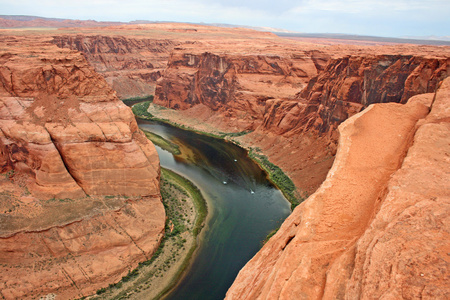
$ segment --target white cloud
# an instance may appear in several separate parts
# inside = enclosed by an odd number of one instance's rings
[[[335,32],[393,36],[400,35],[448,35],[450,4],[449,0],[339,0],[250,0],[246,1],[238,0],[97,0],[43,0],[39,1],[31,0],[0,0],[1,14],[19,14],[78,19],[93,19],[101,21],[120,21],[143,20],[190,22],[223,23],[242,25],[263,26],[281,28],[306,32]]]
[[[308,0],[291,9],[290,12],[294,14],[315,11],[329,11],[349,13],[383,12],[383,13],[388,14],[392,12],[422,10],[424,11],[448,9],[450,6],[450,1],[446,0],[430,0],[426,1],[422,0],[393,0],[389,1],[369,0],[359,1],[361,0]]]

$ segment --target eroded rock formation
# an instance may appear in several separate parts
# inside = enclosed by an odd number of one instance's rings
[[[226,52],[195,52],[192,48],[175,51],[169,61],[168,68],[157,85],[155,103],[181,110],[181,114],[216,126],[224,131],[255,130],[237,139],[246,146],[257,146],[289,174],[298,187],[314,191],[328,172],[328,178],[318,190],[294,211],[275,236],[242,270],[227,295],[228,299],[281,299],[390,298],[427,297],[444,299],[448,297],[445,285],[448,275],[448,263],[445,259],[449,228],[445,218],[448,208],[448,176],[444,174],[448,124],[443,115],[447,114],[449,80],[442,86],[433,105],[432,113],[426,117],[438,84],[450,74],[448,48],[441,52],[416,53],[412,50],[375,47],[351,55],[325,51],[317,53],[329,60],[311,64],[318,75],[304,78],[308,83],[303,85],[303,77],[281,66],[282,55],[275,64],[265,65],[262,61],[274,60],[273,56],[249,55]],[[273,87],[297,83],[305,87],[294,96],[285,95]],[[326,167],[332,164],[338,135],[337,126],[349,118],[347,122],[341,125],[338,154],[331,170]],[[428,165],[427,147],[441,150],[430,150],[437,163]],[[420,166],[417,170],[413,158],[422,155]],[[259,84],[246,80],[247,71]],[[437,127],[427,134],[421,132],[429,127]],[[427,185],[436,185],[429,193],[425,190]],[[413,97],[408,104],[402,105],[413,95],[431,93]],[[440,119],[432,118],[433,113],[441,115]],[[434,169],[434,176],[426,177]],[[407,178],[399,179],[409,171]],[[351,117],[363,110],[359,116]]]
[[[315,50],[309,45],[300,45],[296,48],[281,43],[275,47],[262,47],[262,51],[252,49],[257,54],[249,54],[245,49],[233,50],[225,45],[221,45],[207,53],[198,45],[185,46],[173,52],[166,69],[156,88],[155,103],[182,111],[183,115],[211,124],[223,131],[238,131],[250,130],[255,131],[238,140],[248,147],[258,146],[276,164],[283,168],[302,191],[313,192],[323,181],[331,165],[336,148],[337,136],[336,129],[339,124],[372,103],[394,102],[403,103],[411,96],[436,90],[438,82],[450,74],[448,52],[435,53],[435,48],[413,48],[370,47],[359,49],[322,48]],[[297,160],[292,161],[293,152]],[[414,54],[415,50],[423,52]]]
[[[450,209],[448,163],[450,125],[448,121],[450,79],[446,79],[433,100],[433,94],[420,95],[410,99],[406,105],[390,103],[374,105],[340,125],[339,147],[334,164],[325,181],[318,190],[295,210],[275,235],[241,271],[227,294],[227,299],[319,299],[420,298],[445,299],[449,297],[447,284],[449,277],[448,246],[449,232],[448,213]]]
[[[321,133],[334,130],[339,124],[356,113],[373,103],[385,103],[389,102],[404,103],[411,97],[418,94],[435,92],[439,83],[450,74],[450,59],[444,56],[426,57],[419,55],[368,55],[360,56],[352,55],[346,57],[331,59],[323,71],[316,77],[310,80],[307,87],[297,95],[298,100],[305,99],[308,105],[306,109],[316,114],[318,118],[307,119],[308,123],[300,124],[292,123],[288,125],[282,120],[278,123],[284,123],[285,128],[281,128],[282,132],[294,129],[297,133],[299,125],[307,125],[303,130],[315,129]],[[270,123],[270,117],[265,124],[267,128],[276,127],[276,124]]]
[[[89,66],[81,53],[59,48],[40,38],[1,37],[2,49],[0,53],[0,165],[2,176],[1,183],[0,254],[0,294],[6,299],[39,297],[51,292],[65,298],[87,296],[99,288],[116,281],[139,262],[148,259],[158,246],[163,234],[165,215],[159,192],[159,160],[155,149],[138,128],[132,112],[118,98],[102,77]]]
[[[268,38],[274,38],[273,34],[237,28],[224,28],[187,24],[150,24],[132,25],[98,28],[84,28],[78,30],[79,34],[68,33],[54,34],[52,42],[60,47],[77,50],[83,53],[89,62],[106,80],[113,88],[121,99],[153,95],[155,91],[156,81],[160,78],[172,52],[175,48],[194,45],[195,48],[214,49],[221,44],[226,44],[228,48],[232,45],[239,48],[248,46],[248,41],[254,39],[258,46]]]
[[[90,68],[80,53],[62,50],[45,44],[46,49],[33,55],[16,49],[2,55],[4,61],[0,69],[2,85],[0,91],[2,103],[1,109],[2,149],[3,168],[12,168],[31,175],[34,180],[33,190],[41,190],[42,197],[69,197],[100,194],[118,194],[128,196],[158,194],[158,178],[159,166],[156,151],[139,130],[132,113],[123,103],[116,98],[114,92],[99,75]],[[16,41],[9,41],[10,45],[24,47]],[[65,195],[60,195],[58,191],[51,191],[59,188]],[[75,188],[73,196],[66,194]]]
[[[288,53],[282,56],[265,54],[257,55],[199,53],[181,50],[172,52],[164,77],[157,86],[155,103],[175,109],[186,109],[202,103],[212,110],[226,113],[226,117],[235,121],[247,123],[243,129],[255,129],[263,120],[267,100],[291,96],[308,82],[310,78],[317,75],[317,69],[313,59],[315,53],[305,51],[294,54]],[[327,54],[322,54],[325,58]]]
[[[120,99],[146,96],[154,94],[156,81],[161,77],[161,73],[166,66],[169,54],[178,43],[167,39],[149,39],[134,37],[99,35],[59,35],[54,37],[52,42],[62,48],[67,48],[79,51],[83,53],[91,65],[101,74],[117,93]]]
[[[197,128],[213,127],[224,132],[253,131],[235,139],[247,147],[257,147],[292,178],[298,189],[312,193],[327,178],[318,191],[297,208],[276,234],[241,272],[227,295],[228,299],[401,298],[448,298],[448,202],[448,107],[450,84],[447,79],[433,98],[439,83],[450,74],[448,47],[406,46],[367,47],[346,45],[321,46],[280,39],[268,33],[183,24],[154,24],[80,30],[78,35],[62,32],[31,39],[35,46],[24,49],[18,45],[30,43],[29,38],[4,38],[0,55],[1,143],[2,191],[2,250],[0,289],[5,298],[40,296],[53,291],[64,297],[88,295],[107,282],[115,281],[138,262],[150,256],[161,235],[164,215],[157,191],[158,168],[153,147],[144,140],[129,111],[120,103],[106,83],[111,84],[121,98],[147,95],[156,89],[155,103],[179,110],[177,117],[188,117]],[[80,51],[103,77],[94,72],[80,53],[50,46],[50,42],[62,47]],[[143,198],[103,197],[110,194],[147,195]],[[75,198],[55,204],[53,198]],[[338,155],[330,172],[339,139]],[[94,194],[88,202],[81,196]]]

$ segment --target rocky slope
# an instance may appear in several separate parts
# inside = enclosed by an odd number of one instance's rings
[[[179,24],[162,23],[154,24],[128,25],[99,28],[78,28],[75,33],[69,29],[61,29],[54,33],[52,42],[60,47],[79,51],[83,53],[91,65],[101,74],[117,93],[118,97],[122,99],[154,95],[156,82],[161,76],[162,72],[166,67],[171,53],[176,47],[194,45],[203,49],[216,48],[219,44],[233,45],[239,47],[246,44],[250,40],[256,40],[259,45],[267,39],[274,39],[273,34],[238,28],[227,28],[177,23]]]
[[[154,94],[156,80],[161,77],[161,72],[165,67],[170,53],[177,43],[173,41],[165,39],[151,39],[132,37],[100,35],[59,35],[54,37],[53,43],[62,48],[67,48],[82,52],[97,72],[104,76],[106,80],[113,88],[121,99],[146,96]]]
[[[63,30],[44,37],[61,47],[79,50],[123,98],[151,93],[156,86],[155,102],[178,111],[160,109],[160,113],[172,114],[175,121],[208,131],[239,132],[249,129],[253,132],[233,139],[248,147],[256,147],[290,176],[301,191],[316,192],[295,210],[279,231],[241,272],[227,295],[229,299],[390,298],[447,298],[445,284],[448,279],[448,191],[448,117],[449,81],[445,81],[434,100],[433,95],[440,82],[450,74],[449,47],[317,45],[284,40],[265,33],[182,24],[160,24],[80,30],[77,34]],[[4,297],[22,297],[38,282],[44,282],[39,295],[59,289],[84,295],[99,287],[92,283],[103,276],[97,269],[106,268],[109,278],[118,280],[125,269],[117,261],[125,260],[127,269],[149,254],[158,241],[161,223],[149,226],[142,220],[145,213],[160,215],[154,180],[147,185],[132,183],[139,178],[153,177],[158,173],[153,150],[146,146],[135,124],[99,75],[92,70],[80,54],[66,50],[57,51],[46,43],[38,44],[43,50],[8,50],[19,41],[5,38],[1,55],[2,103],[2,154],[0,159],[6,176],[1,182],[8,195],[14,195],[19,201],[3,201],[3,218],[17,217],[3,231],[5,259],[2,263]],[[92,240],[101,245],[113,231],[119,235],[103,248],[120,255],[112,255],[111,269],[94,263],[96,249],[84,233],[74,238],[83,227],[75,227],[89,221],[94,227]],[[39,254],[44,258],[32,267],[39,274],[54,274],[54,260],[64,268],[49,281],[31,276],[25,288],[20,288],[18,279],[26,276],[17,266],[28,270]],[[55,207],[53,200],[36,202],[34,194],[44,198],[82,196],[86,194],[99,194],[79,212],[77,200]],[[104,157],[119,150],[129,154],[133,159],[110,158],[115,170],[139,168],[139,176],[131,177],[134,173],[109,171],[105,164],[89,157]],[[31,215],[26,213],[31,206],[52,209],[55,218],[28,228],[29,219],[42,220],[41,209]],[[149,195],[145,200],[102,197],[114,188],[115,193],[132,193]],[[31,252],[10,249],[18,245],[33,248],[34,243],[41,246]],[[106,223],[103,218],[116,221],[100,226],[94,222]],[[41,253],[44,244],[50,246],[49,252]],[[36,231],[46,238],[34,240]],[[71,251],[58,252],[61,245]],[[140,206],[153,205],[154,211]],[[118,183],[124,180],[128,183],[121,187]],[[144,239],[146,229],[151,238]],[[60,213],[74,209],[72,214]],[[81,259],[74,262],[72,255]]]
[[[270,45],[248,51],[244,49],[231,49],[225,45],[219,45],[213,50],[206,52],[197,45],[180,47],[172,53],[167,67],[157,85],[154,103],[183,111],[183,115],[214,126],[225,132],[250,130],[254,132],[239,139],[242,144],[249,147],[258,146],[276,164],[283,168],[302,191],[312,192],[322,183],[331,165],[336,148],[337,137],[336,128],[343,121],[375,102],[393,102],[404,103],[408,97],[425,92],[434,92],[438,82],[450,74],[449,51],[446,47],[441,53],[432,47],[368,47],[357,49],[347,46],[343,49],[338,47],[317,48],[300,44],[297,48],[281,43],[276,46]],[[291,158],[294,153],[297,159],[293,162]]]
[[[327,178],[316,193],[298,207],[264,248],[242,270],[226,296],[230,299],[266,299],[403,298],[427,297],[444,299],[448,297],[445,283],[448,278],[447,244],[449,227],[446,220],[449,190],[446,158],[448,145],[448,78],[436,96],[431,114],[427,115],[437,87],[450,73],[448,48],[409,47],[369,47],[356,52],[352,49],[345,55],[337,51],[318,51],[323,61],[309,64],[318,75],[299,76],[302,67],[291,68],[282,55],[253,55],[221,50],[204,52],[188,47],[174,51],[156,90],[155,102],[182,111],[178,114],[189,118],[189,125],[206,130],[212,126],[224,131],[255,130],[235,140],[249,147],[258,147],[289,174],[298,188],[313,191]],[[339,146],[333,168],[328,172],[332,162],[338,137]],[[304,88],[289,96],[296,83]],[[303,67],[314,60],[303,55]],[[341,127],[339,134],[336,127],[349,118]]]
[[[200,49],[181,49],[172,53],[164,77],[157,85],[155,103],[175,109],[186,109],[201,104],[206,106],[214,111],[226,112],[226,117],[232,122],[236,121],[243,123],[241,129],[255,129],[263,119],[267,100],[289,97],[293,95],[313,77],[317,75],[319,69],[323,67],[327,57],[325,53],[305,51],[280,55],[267,53],[263,54],[240,54],[196,52]]]
[[[338,153],[326,180],[316,192],[296,209],[276,234],[241,271],[227,294],[227,299],[327,299],[418,298],[445,299],[449,297],[447,284],[449,277],[448,245],[449,231],[448,213],[450,208],[448,162],[450,125],[449,120],[450,79],[446,79],[436,94],[426,94],[413,97],[404,105],[391,103],[374,105],[344,122],[339,127],[340,134]]]
[[[447,56],[425,57],[421,54],[418,55],[351,55],[340,58],[331,59],[323,71],[316,77],[310,80],[307,87],[297,95],[297,100],[305,99],[308,104],[307,110],[317,115],[316,119],[307,119],[307,123],[301,125],[308,125],[322,133],[335,129],[338,125],[352,115],[373,103],[385,103],[389,102],[404,103],[411,97],[418,94],[434,92],[437,88],[438,83],[450,74],[450,60]],[[310,128],[302,128],[291,118],[281,120],[275,123],[269,117],[264,124],[266,128],[278,127],[282,134],[290,130],[298,131],[298,126],[303,130]],[[287,111],[287,115],[293,114]]]
[[[159,160],[155,149],[138,128],[132,113],[118,98],[102,77],[95,72],[80,53],[58,48],[43,38],[1,37],[0,57],[0,165],[2,176],[0,184],[0,242],[0,294],[7,299],[39,296],[53,292],[63,297],[84,296],[111,282],[116,281],[140,261],[148,259],[158,246],[164,228],[165,216],[159,193]]]
[[[262,122],[265,130],[281,135],[291,131],[291,135],[315,128],[322,133],[373,103],[395,102],[404,103],[413,95],[435,91],[438,83],[450,73],[448,49],[442,53],[398,54],[388,47],[360,49],[357,55],[351,47],[346,54],[333,48],[312,50],[305,46],[293,49],[281,44],[276,48],[260,50],[248,55],[245,48],[233,51],[221,45],[206,52],[201,46],[180,47],[172,53],[163,77],[157,84],[155,103],[172,108],[184,110],[200,104],[207,106],[211,110],[223,113],[226,119],[249,121],[244,127],[255,130]]]

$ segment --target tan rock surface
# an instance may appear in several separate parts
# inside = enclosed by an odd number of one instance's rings
[[[178,42],[166,39],[151,39],[139,37],[114,36],[102,35],[79,35],[61,35],[55,36],[52,42],[62,48],[68,48],[73,50],[77,50],[85,54],[90,64],[101,74],[117,93],[120,99],[146,96],[154,94],[156,80],[161,77],[161,72],[166,66],[169,55]]]
[[[248,32],[230,31],[192,25],[169,24],[158,26],[166,39],[178,42],[171,55],[167,56],[168,66],[157,83],[155,102],[171,108],[182,109],[174,118],[200,129],[238,132],[251,129],[255,131],[237,139],[245,146],[260,147],[265,154],[291,176],[296,186],[311,193],[322,183],[333,161],[338,136],[336,129],[338,125],[372,103],[383,102],[404,102],[413,95],[435,91],[439,82],[449,75],[449,48],[402,45],[375,47],[344,45],[319,46],[280,39],[268,34],[249,37]],[[430,103],[430,96],[421,96],[406,106],[390,104],[368,109],[360,119],[351,121],[346,133],[353,141],[346,151],[341,144],[339,152],[353,154],[340,160],[330,174],[331,186],[326,186],[296,210],[275,237],[282,235],[275,242],[271,241],[241,273],[228,297],[243,298],[279,298],[292,299],[321,297],[338,298],[362,295],[369,297],[379,284],[380,291],[384,289],[387,276],[381,276],[378,282],[360,287],[360,277],[371,272],[366,261],[358,271],[352,267],[358,254],[357,240],[362,237],[379,210],[391,176],[400,166],[412,138],[408,133],[414,131],[416,122],[427,113],[421,102]],[[140,33],[150,39],[155,37],[155,26],[129,27],[131,36]],[[359,133],[374,125],[369,135]],[[122,34],[126,27],[116,27],[117,33]],[[375,274],[368,282],[377,282]],[[355,275],[354,284],[348,280]],[[405,288],[405,296],[412,291]],[[331,192],[340,198],[332,198]]]
[[[158,197],[150,198],[139,200],[127,201],[114,210],[103,208],[102,212],[76,220],[67,224],[61,224],[37,231],[18,232],[14,235],[0,238],[0,264],[1,268],[0,277],[0,294],[6,299],[30,298],[36,299],[47,294],[53,293],[62,299],[69,299],[78,298],[92,294],[98,289],[111,283],[119,281],[128,271],[136,267],[139,262],[149,259],[158,246],[163,234],[164,222],[164,210]],[[45,213],[53,213],[50,209]],[[87,205],[82,202],[77,205]],[[49,218],[43,214],[43,218]]]
[[[61,47],[79,50],[123,98],[151,93],[156,86],[155,102],[183,111],[164,110],[165,114],[200,129],[228,132],[255,131],[235,139],[247,147],[257,147],[290,176],[298,188],[311,193],[323,182],[333,162],[338,137],[337,126],[373,102],[405,102],[411,95],[435,91],[440,81],[450,74],[449,65],[450,47],[401,45],[376,46],[329,44],[318,45],[279,38],[271,34],[242,29],[180,24],[150,24],[101,28],[85,28],[42,32],[34,31],[32,35],[42,49],[50,49],[50,41]],[[340,199],[318,193],[296,210],[278,233],[243,271],[229,295],[290,298],[313,297],[370,297],[371,293],[396,298],[402,289],[402,295],[419,295],[416,287],[425,282],[412,280],[408,268],[428,265],[422,257],[436,261],[433,276],[420,279],[436,288],[436,294],[424,288],[424,294],[439,298],[443,286],[434,274],[446,274],[446,262],[442,266],[442,254],[424,256],[419,248],[408,262],[394,255],[404,240],[408,248],[422,243],[404,235],[410,228],[391,220],[388,212],[382,211],[384,195],[389,194],[390,177],[398,169],[411,140],[405,139],[407,128],[414,130],[416,120],[424,113],[422,104],[431,102],[432,94],[418,97],[406,106],[390,104],[367,110],[360,119],[354,119],[346,134],[357,142],[339,153],[360,153],[342,159],[348,166],[335,167],[329,177],[335,184],[321,188],[336,192]],[[127,172],[112,174],[100,163],[88,161],[88,152],[100,157],[111,151],[133,151],[138,148],[129,144],[130,138],[150,158],[155,152],[141,140],[135,123],[122,116],[129,113],[116,106],[112,89],[100,98],[98,93],[105,93],[103,83],[78,53],[59,49],[69,60],[55,61],[55,47],[46,61],[38,59],[47,52],[25,49],[10,51],[5,49],[29,39],[27,31],[16,31],[20,38],[4,37],[10,33],[0,29],[2,42],[0,61],[9,65],[0,71],[3,88],[1,113],[10,116],[2,121],[2,140],[14,135],[34,142],[27,145],[7,142],[0,159],[5,172],[14,167],[28,176],[13,176],[18,183],[29,177],[40,183],[32,192],[77,193],[69,188],[83,186],[82,192],[105,193],[90,181],[95,177],[108,191],[113,187],[106,181],[110,176],[117,181],[128,176]],[[438,240],[448,232],[443,215],[418,214],[414,221],[429,239],[429,249],[447,249]],[[448,104],[437,99],[449,91],[442,87],[426,122],[435,125],[428,135],[437,141],[443,124],[448,121]],[[388,245],[382,249],[371,247],[380,232],[390,232],[391,227],[370,232],[372,221],[382,214],[393,227],[392,235],[381,242]],[[37,106],[27,109],[42,99],[55,108],[63,98],[66,113],[52,115]],[[37,153],[53,153],[68,153],[59,162],[50,160],[37,172]],[[143,156],[124,163],[144,174],[152,173]],[[35,202],[29,195],[21,195],[22,208]],[[60,191],[49,184],[57,179],[67,187]],[[34,87],[56,96],[50,99],[34,92]],[[431,232],[423,224],[435,219],[437,224]],[[79,171],[63,171],[67,160]],[[368,136],[359,134],[374,124],[378,125]],[[115,155],[110,163],[120,169],[121,160]],[[60,77],[75,79],[67,86],[61,83]],[[29,115],[15,125],[7,123],[25,115]],[[441,174],[430,176],[435,183],[441,180]],[[68,96],[73,89],[80,103]],[[57,147],[46,149],[49,138]],[[86,149],[80,149],[78,143],[85,140]],[[379,269],[369,267],[372,258]],[[43,127],[30,131],[36,122]],[[76,160],[77,155],[87,157],[82,162]],[[434,213],[437,207],[429,206],[426,210]],[[52,68],[34,68],[51,63]],[[105,108],[97,109],[101,98]],[[400,266],[388,267],[391,260]],[[26,65],[31,66],[29,72],[22,71]],[[391,280],[390,274],[395,274],[398,281]],[[383,262],[383,254],[392,259]],[[334,173],[345,175],[338,180]],[[154,190],[153,182],[146,191]],[[3,184],[9,188],[12,183],[8,181]],[[398,119],[391,117],[392,110]]]
[[[438,92],[430,114],[425,120],[416,121],[425,117],[428,111],[423,102],[431,103],[432,96],[417,96],[406,105],[392,104],[377,104],[344,122],[339,129],[341,134],[335,162],[322,186],[293,212],[276,234],[241,271],[227,294],[227,299],[378,299],[421,298],[448,299],[448,275],[449,226],[448,219],[449,201],[448,150],[449,128],[448,118],[432,118],[446,113],[441,110],[449,104],[450,79],[447,79]]]
[[[195,48],[200,47],[204,49],[215,49],[221,44],[227,47],[248,48],[249,40],[252,40],[251,47],[255,48],[253,40],[259,45],[267,46],[267,40],[277,38],[273,34],[238,28],[226,28],[178,23],[152,24],[128,25],[99,28],[81,28],[74,31],[67,29],[61,29],[53,35],[53,42],[60,47],[79,51],[83,53],[89,62],[106,80],[115,90],[121,99],[154,95],[157,80],[161,77],[171,54],[175,48],[194,45]]]
[[[351,46],[314,46],[307,44],[292,45],[281,40],[277,45],[270,44],[275,40],[266,39],[240,48],[230,46],[231,41],[222,40],[212,49],[203,44],[184,45],[177,47],[169,59],[168,66],[156,87],[155,103],[178,110],[184,110],[179,113],[195,122],[186,121],[198,127],[209,127],[213,125],[217,131],[234,132],[249,130],[255,131],[238,139],[241,144],[247,147],[259,147],[270,159],[287,173],[302,192],[313,193],[323,181],[332,163],[336,148],[337,136],[336,129],[339,124],[372,103],[381,102],[403,102],[412,95],[435,91],[438,82],[450,74],[449,62],[450,48],[442,46],[442,52],[438,52],[439,47],[399,46],[357,47]]]
[[[0,181],[0,296],[6,299],[39,298],[48,294],[56,294],[60,299],[78,298],[92,294],[98,289],[117,281],[140,262],[149,259],[159,245],[164,232],[165,214],[159,191],[159,159],[154,147],[139,130],[131,110],[119,100],[103,78],[92,69],[80,53],[55,46],[44,37],[1,37],[0,94],[0,170],[2,174]]]
[[[4,38],[6,46],[11,48],[2,55],[5,61],[0,68],[2,85],[0,89],[0,119],[2,131],[3,155],[6,161],[3,168],[14,168],[30,175],[30,191],[39,193],[40,197],[76,198],[89,194],[118,194],[131,196],[142,195],[155,195],[159,193],[159,164],[156,151],[139,130],[130,109],[117,99],[113,90],[106,84],[105,80],[90,67],[80,53],[62,49],[38,40],[29,41],[17,38]],[[33,47],[43,47],[43,50],[37,50],[30,55],[26,46],[27,41]]]

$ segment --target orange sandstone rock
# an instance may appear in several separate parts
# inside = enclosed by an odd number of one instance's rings
[[[116,210],[111,210],[84,217],[67,224],[60,224],[39,230],[21,231],[9,236],[0,236],[0,280],[0,294],[6,299],[17,299],[22,298],[37,299],[48,294],[56,294],[58,298],[65,299],[78,298],[92,294],[100,288],[119,281],[128,271],[136,267],[138,263],[149,259],[158,246],[163,235],[164,223],[164,210],[159,197],[148,197],[141,200],[128,202]]]
[[[62,48],[67,48],[79,51],[83,53],[91,65],[101,74],[117,93],[119,98],[129,98],[141,96],[146,96],[154,94],[156,80],[160,78],[162,70],[166,67],[167,61],[170,53],[179,42],[159,37],[153,39],[129,36],[109,36],[106,31],[104,35],[60,35],[54,36],[53,43]]]
[[[80,197],[86,194],[155,195],[159,193],[159,164],[156,151],[139,130],[130,109],[117,99],[113,90],[109,88],[104,79],[91,69],[81,54],[71,51],[58,48],[50,44],[44,44],[45,49],[30,57],[17,41],[11,42],[11,50],[2,56],[8,57],[0,68],[4,85],[0,87],[1,113],[3,153],[7,165],[30,175],[30,188],[42,197]]]
[[[447,153],[449,132],[448,110],[450,82],[448,78],[438,91],[430,113],[427,118],[428,109],[423,103],[431,103],[433,95],[417,96],[404,105],[396,104],[376,104],[341,124],[338,153],[326,180],[316,192],[297,208],[283,224],[277,233],[240,272],[227,294],[226,299],[316,299],[421,298],[446,299],[448,295],[448,249],[449,227],[447,222],[450,205],[448,194],[449,186]]]
[[[78,298],[92,294],[98,289],[117,281],[140,262],[149,259],[159,245],[164,233],[165,215],[159,191],[159,160],[155,149],[138,128],[131,110],[122,103],[102,77],[93,70],[80,53],[58,47],[41,38],[23,37],[1,37],[0,86],[0,171],[5,174],[0,179],[0,297],[7,299],[38,298],[53,294],[62,299]]]

